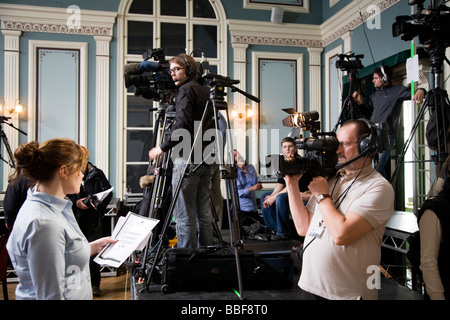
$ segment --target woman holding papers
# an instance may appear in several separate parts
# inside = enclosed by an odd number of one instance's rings
[[[28,190],[27,199],[20,210],[8,241],[7,248],[16,273],[19,279],[19,284],[16,289],[16,299],[92,299],[92,291],[90,282],[89,265],[89,256],[98,253],[106,244],[117,242],[109,238],[102,238],[93,242],[89,243],[81,231],[73,214],[71,201],[67,199],[66,195],[78,192],[88,160],[88,150],[69,139],[52,139],[40,144],[36,141],[24,144],[18,147],[15,152],[16,167],[15,176],[22,174],[33,181],[34,186]]]
[[[103,218],[113,194],[110,190],[112,190],[111,186],[103,171],[95,166],[90,162],[88,162],[80,188],[79,193],[66,195],[73,203],[72,209],[79,225],[83,233],[89,241],[93,241],[107,235],[104,230]],[[99,265],[93,261],[94,256],[90,258],[90,268],[91,284],[94,297],[100,296],[101,269]],[[106,192],[104,200],[99,198],[99,193],[104,191]]]

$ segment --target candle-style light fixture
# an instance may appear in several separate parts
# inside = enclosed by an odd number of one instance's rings
[[[255,115],[253,110],[249,104],[246,104],[244,110],[244,112],[239,112],[238,109],[239,109],[236,105],[235,107],[231,112],[232,119],[233,118],[237,118],[242,119],[247,118],[251,118]]]
[[[0,101],[0,112],[1,112],[6,116],[8,115],[19,114],[23,111],[23,107],[21,104],[19,99],[16,99],[14,103],[12,104],[6,102],[4,98],[1,98]]]

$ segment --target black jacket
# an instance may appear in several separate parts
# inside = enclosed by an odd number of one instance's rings
[[[88,204],[89,209],[85,210],[80,209],[76,205],[77,200],[85,198],[89,195],[93,195],[111,188],[111,186],[108,180],[102,170],[96,167],[91,163],[89,162],[84,176],[82,185],[78,194],[68,195],[68,198],[72,200],[73,205],[72,209],[81,229],[90,242],[103,235],[102,234],[102,219],[108,205],[113,195],[112,192],[100,203],[95,208]]]
[[[450,178],[447,178],[444,185],[443,189],[435,198],[431,198],[425,201],[425,202],[421,207],[418,214],[418,224],[425,210],[429,209],[433,211],[439,219],[442,229],[442,241],[440,245],[438,259],[438,266],[441,279],[444,289],[444,293],[446,300],[450,300],[450,227],[450,214],[449,210],[450,204]]]
[[[161,143],[160,147],[165,153],[183,140],[173,139],[174,135],[178,129],[185,129],[190,135],[190,143],[187,145],[191,146],[194,140],[197,128],[194,122],[201,122],[209,96],[209,91],[207,87],[203,86],[193,79],[180,86],[176,99],[176,115],[170,131],[169,138]],[[208,109],[203,120],[202,129],[202,133],[209,129],[214,128],[213,115],[213,108],[208,106]],[[203,136],[200,136],[200,141],[203,141],[202,146],[202,151],[210,142],[204,141]],[[178,131],[178,133],[182,133],[182,131]]]
[[[10,182],[7,187],[5,194],[4,201],[4,210],[5,222],[8,227],[12,227],[15,221],[17,215],[22,205],[25,201],[27,197],[27,192],[31,184],[29,180],[24,177],[21,174],[15,182]]]
[[[397,136],[398,126],[403,102],[411,99],[411,94],[410,89],[404,86],[394,86],[390,85],[382,88],[376,88],[376,90],[370,97],[367,106],[361,104],[359,107],[363,114],[374,123],[388,123],[389,127],[389,136],[393,138]]]

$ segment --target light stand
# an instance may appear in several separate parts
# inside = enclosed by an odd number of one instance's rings
[[[1,144],[0,147],[0,159],[6,163],[12,168],[14,168],[15,167],[13,154],[9,143],[6,135],[3,129],[3,124],[4,124],[8,125],[21,133],[25,135],[27,135],[27,133],[16,127],[12,124],[6,121],[12,118],[9,117],[1,116],[0,117],[0,137],[3,142],[4,145],[9,157],[9,161],[6,160],[1,154]]]

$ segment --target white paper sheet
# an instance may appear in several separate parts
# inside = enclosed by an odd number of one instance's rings
[[[94,194],[95,197],[96,195],[96,197],[100,202],[104,200],[114,188],[115,187],[111,187],[110,189]]]
[[[112,233],[111,237],[120,240],[116,243],[107,245],[95,258],[94,261],[100,265],[117,268],[136,250],[142,250],[145,246],[151,234],[151,230],[156,226],[159,220],[145,217],[129,212],[126,217],[120,217]]]
[[[413,81],[418,81],[420,80],[419,71],[419,64],[418,55],[414,55],[413,58],[408,58],[406,64],[407,78],[407,82],[410,83]]]

